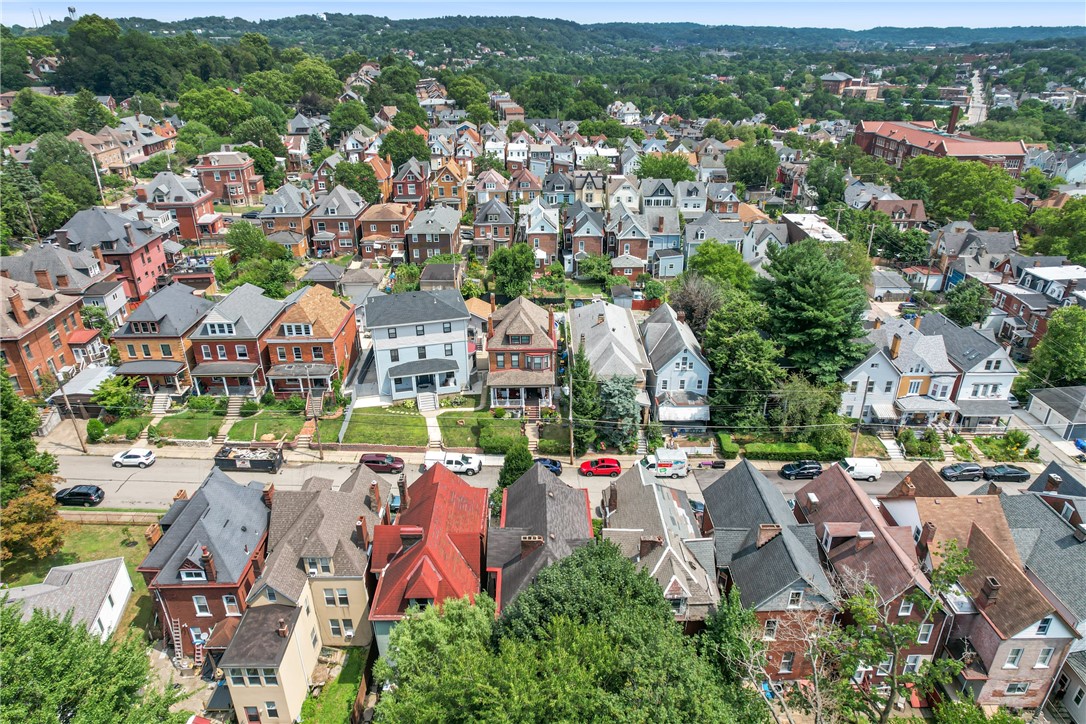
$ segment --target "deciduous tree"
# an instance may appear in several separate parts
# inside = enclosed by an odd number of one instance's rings
[[[676,183],[682,181],[692,181],[696,179],[696,175],[686,155],[675,153],[665,153],[658,156],[648,155],[641,157],[637,174],[639,178],[669,179]]]
[[[389,156],[393,164],[397,168],[413,157],[421,161],[428,161],[430,153],[426,139],[412,131],[391,130],[382,137],[381,152],[383,156]]]
[[[0,505],[5,506],[40,476],[53,474],[57,469],[57,460],[52,454],[38,451],[34,436],[39,422],[36,408],[15,393],[11,380],[6,374],[0,377],[0,469],[4,470],[0,482]]]
[[[749,188],[761,188],[775,179],[779,160],[773,147],[763,143],[747,143],[728,152],[724,157],[724,161],[730,181],[739,181]]]
[[[991,310],[992,304],[992,296],[986,285],[971,276],[954,286],[946,295],[947,304],[942,311],[947,318],[961,326],[968,326],[981,323],[986,319]]]
[[[722,299],[722,285],[715,280],[703,277],[696,272],[686,272],[677,279],[669,294],[669,302],[674,309],[684,313],[686,321],[696,336],[700,336],[705,330],[710,318],[720,306]]]
[[[41,560],[58,552],[63,544],[64,524],[57,514],[57,504],[54,498],[53,477],[44,476],[37,479],[35,483],[5,505],[3,509],[3,525],[0,529],[0,560],[24,559],[28,561]]]
[[[498,292],[511,298],[527,294],[531,288],[532,277],[535,266],[535,257],[532,249],[527,243],[515,243],[508,247],[499,248],[492,254],[488,263],[488,269],[493,273],[495,285]]]
[[[1068,306],[1055,311],[1048,320],[1047,332],[1037,345],[1028,367],[1030,387],[1062,387],[1086,384],[1086,309],[1076,306]]]
[[[281,139],[279,131],[273,126],[271,121],[266,116],[256,116],[239,123],[234,130],[233,139],[235,143],[240,144],[248,143],[266,149],[274,156],[285,157],[286,151]]]
[[[688,270],[699,274],[705,278],[714,280],[723,284],[727,284],[744,291],[749,291],[755,275],[752,269],[744,260],[741,254],[731,245],[721,243],[715,239],[709,239],[698,246],[688,265]]]
[[[373,169],[368,163],[341,161],[335,166],[334,177],[335,183],[359,193],[365,201],[371,204],[376,203],[380,200],[380,187]]]

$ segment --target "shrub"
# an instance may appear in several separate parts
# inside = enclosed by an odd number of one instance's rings
[[[244,418],[250,417],[256,414],[261,409],[258,401],[251,399],[245,401],[240,408],[240,416]]]
[[[151,425],[147,427],[148,440],[151,442],[156,442],[162,438],[160,434],[157,426]]]
[[[126,426],[125,435],[125,439],[129,441],[134,441],[138,438],[142,430],[141,426],[134,424],[130,424]]]
[[[721,457],[728,460],[735,459],[738,455],[740,449],[739,445],[733,442],[730,435],[719,431],[716,435],[719,453]]]
[[[105,433],[105,425],[100,419],[89,419],[87,426],[87,441],[92,444],[100,441]]]
[[[492,410],[492,416],[497,419],[501,419],[505,417],[506,413],[506,409],[502,407],[499,407]]]
[[[820,452],[812,445],[805,443],[751,443],[744,446],[746,457],[753,459],[783,461],[790,461],[800,459],[824,459]]]
[[[440,406],[444,408],[460,407],[466,404],[466,398],[462,395],[459,394],[444,398],[440,402]]]
[[[303,397],[296,395],[292,395],[282,403],[281,403],[284,408],[290,411],[299,412],[305,410],[305,400]]]
[[[909,429],[902,430],[897,437],[897,440],[905,450],[906,456],[940,460],[945,459],[940,447],[940,438],[934,428],[928,428],[921,438],[917,438],[913,430]]]
[[[540,439],[538,443],[537,452],[542,455],[547,455],[551,456],[558,455],[568,455],[569,451],[569,446],[568,441],[565,442],[557,440],[547,439]]]
[[[275,404],[276,400],[275,396],[273,392],[269,390],[262,395],[260,399],[260,403],[265,406],[269,406]]]
[[[480,431],[478,440],[480,448],[487,454],[506,454],[518,440],[522,440],[522,436],[506,434],[502,427],[497,428],[484,418],[478,422]]]
[[[663,432],[661,422],[654,421],[647,424],[645,428],[645,433],[647,448],[651,451],[663,446]]]
[[[392,406],[395,408],[399,408],[400,410],[413,411],[417,409],[417,404],[416,400],[405,400]]]
[[[213,396],[204,395],[191,397],[188,401],[188,406],[190,410],[198,412],[207,412],[218,411],[221,406],[225,410],[225,398],[221,398]]]
[[[973,461],[973,456],[972,451],[969,445],[963,442],[953,446],[953,452],[955,457],[960,461]]]

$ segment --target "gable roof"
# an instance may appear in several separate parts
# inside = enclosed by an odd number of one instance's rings
[[[190,178],[186,179],[170,171],[161,171],[150,181],[135,187],[136,194],[142,190],[147,201],[155,202],[155,195],[161,195],[163,199],[161,203],[172,204],[194,204],[202,197],[208,193],[200,187],[199,179]]]
[[[412,234],[455,234],[459,226],[461,215],[457,209],[450,206],[441,205],[418,211],[405,233]]]
[[[972,526],[976,525],[983,529],[986,536],[1001,549],[1018,568],[1023,567],[1016,551],[1013,537],[997,496],[991,495],[975,496],[916,498],[915,503],[920,521],[925,524],[932,523],[936,527],[928,550],[936,566],[941,560],[936,547],[951,540],[956,540],[960,547],[965,547],[965,542],[969,539]]]
[[[74,251],[50,244],[38,244],[29,247],[20,255],[4,257],[4,268],[10,278],[37,285],[36,272],[42,270],[47,272],[54,288],[64,293],[82,293],[95,283],[105,280],[116,272],[118,268],[114,265],[101,263],[88,251]],[[67,284],[63,287],[58,284],[58,276],[67,276]],[[100,268],[98,274],[91,276],[90,271],[96,267]]]
[[[335,282],[340,280],[345,271],[344,267],[327,262],[317,262],[310,268],[302,278],[302,281],[315,282]]]
[[[196,290],[177,281],[155,292],[141,303],[127,318],[117,334],[122,337],[133,333],[131,322],[156,322],[161,336],[181,336],[201,320],[215,304],[204,297],[195,294]]]
[[[1077,423],[1086,422],[1086,385],[1055,388],[1032,389],[1029,391],[1032,397],[1039,399],[1063,417],[1071,422]]]
[[[104,255],[117,254],[130,254],[144,247],[153,240],[162,236],[148,221],[131,221],[117,213],[98,207],[78,211],[60,230],[66,233],[67,244],[70,249],[88,251],[97,246],[101,246]]]
[[[358,193],[338,184],[329,192],[317,198],[314,213],[314,218],[321,216],[348,217],[357,217],[367,205],[365,201]]]
[[[264,195],[264,209],[259,213],[259,218],[272,218],[278,216],[304,216],[314,207],[313,196],[309,191],[301,189],[291,184],[285,184],[273,193]],[[275,210],[281,207],[281,211]]]
[[[679,321],[676,312],[665,302],[659,307],[641,324],[640,328],[648,358],[654,370],[658,372],[667,365],[680,353],[685,351],[693,355],[708,367],[708,363],[703,357],[700,344],[685,321]]]
[[[532,339],[531,347],[553,347],[555,343],[551,340],[550,313],[521,295],[490,315],[490,328],[495,332],[488,345],[491,350],[506,346],[504,340],[509,335],[530,335]],[[510,345],[518,348],[524,345]]]
[[[921,316],[920,332],[925,335],[942,337],[947,356],[956,367],[963,371],[969,371],[983,363],[985,359],[1002,349],[993,339],[971,326],[961,327],[940,313]]]
[[[599,378],[604,379],[618,375],[633,376],[640,384],[646,380],[646,372],[651,366],[641,341],[640,335],[631,311],[604,301],[598,300],[582,307],[571,310],[569,316],[572,333],[572,345],[575,353],[582,339],[592,370]]]
[[[900,371],[923,365],[934,375],[943,374],[952,374],[956,372],[948,357],[942,336],[925,335],[908,321],[899,319],[891,319],[884,322],[880,327],[869,330],[866,339],[880,349],[884,350],[894,366]],[[891,358],[890,352],[895,335],[901,337],[901,342],[897,359]]]
[[[878,497],[891,499],[909,497],[924,498],[952,498],[957,494],[943,481],[941,477],[928,462],[922,461],[911,471],[893,488],[887,494]]]
[[[287,301],[273,299],[264,295],[264,289],[246,282],[232,291],[207,314],[206,321],[225,321],[235,324],[235,337],[258,337],[285,308]],[[200,329],[191,336],[195,338],[206,338]]]
[[[475,224],[487,224],[492,223],[512,225],[514,221],[512,214],[508,206],[501,201],[497,196],[493,196],[485,202],[477,206],[474,221]],[[493,214],[498,216],[497,221],[489,221],[488,217]]]
[[[1062,478],[1058,490],[1054,491],[1057,495],[1080,497],[1086,498],[1086,486],[1083,482],[1083,476],[1077,473],[1072,473],[1056,462],[1050,462],[1046,468],[1034,480],[1028,488],[1029,491],[1038,493],[1047,492],[1045,487],[1050,475],[1054,474]]]
[[[366,324],[370,329],[440,321],[467,319],[469,315],[462,296],[457,289],[444,289],[393,294],[371,299],[366,306]]]
[[[124,557],[106,559],[52,567],[41,583],[16,587],[4,590],[8,600],[23,605],[22,619],[27,621],[36,609],[62,617],[71,611],[73,623],[85,625],[90,631],[115,581],[125,564]]]
[[[333,291],[322,285],[304,287],[280,319],[280,323],[308,323],[312,325],[312,338],[332,339],[343,325],[354,313],[353,305],[335,295]]]

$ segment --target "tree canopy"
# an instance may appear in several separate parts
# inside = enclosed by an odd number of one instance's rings
[[[372,204],[376,203],[380,200],[381,190],[372,166],[369,163],[342,161],[335,166],[334,179],[336,184],[341,185],[358,193],[367,203]]]
[[[412,131],[391,130],[382,137],[381,151],[382,155],[390,157],[394,166],[398,168],[412,158],[425,162],[429,161],[430,151],[426,139]]]
[[[0,504],[5,506],[38,477],[54,473],[57,469],[57,460],[52,454],[38,451],[34,436],[39,422],[36,408],[16,393],[9,377],[3,374],[0,378],[0,469],[4,470],[0,486]]]
[[[669,179],[675,182],[695,180],[696,175],[688,159],[685,155],[677,153],[666,153],[658,155],[646,155],[641,158],[637,173],[638,178]]]
[[[991,310],[992,296],[986,285],[971,276],[954,286],[946,295],[947,304],[942,311],[947,318],[961,326],[968,326],[982,322],[986,319]]]
[[[1026,216],[1025,206],[1013,202],[1015,180],[1004,169],[976,161],[961,161],[953,158],[922,155],[909,160],[902,169],[902,180],[921,180],[930,191],[925,210],[928,217],[939,222],[970,219],[974,215],[976,228],[998,228],[1004,230],[1015,230],[1021,228]]]
[[[741,254],[731,245],[718,242],[716,239],[709,239],[700,244],[688,264],[688,269],[699,274],[703,277],[733,286],[744,291],[750,291],[755,275],[752,268],[744,260]]]
[[[527,294],[531,288],[532,278],[535,267],[535,257],[532,247],[525,243],[515,243],[510,246],[497,249],[491,256],[488,263],[488,268],[494,275],[495,286],[498,292],[511,298]]]
[[[724,157],[724,162],[728,172],[728,180],[742,182],[747,188],[761,188],[775,179],[779,161],[776,152],[772,146],[762,143],[747,143],[728,152]]]

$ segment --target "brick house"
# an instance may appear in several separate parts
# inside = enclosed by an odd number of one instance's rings
[[[311,236],[311,217],[316,206],[312,192],[290,184],[286,184],[273,193],[264,196],[264,207],[258,216],[265,235],[270,235],[279,231],[290,231],[299,233],[308,240]]]
[[[949,129],[949,135],[938,130],[932,121],[903,122],[862,120],[856,127],[854,141],[865,153],[882,159],[899,168],[910,158],[922,155],[929,155],[981,162],[1002,168],[1015,179],[1023,169],[1027,153],[1026,145],[1021,141],[990,141],[965,134],[953,134],[953,128]]]
[[[408,204],[390,202],[371,205],[364,210],[360,219],[360,228],[361,238],[358,253],[363,259],[373,259],[381,257],[395,261],[403,261],[406,256],[406,232],[414,217],[416,209]]]
[[[336,166],[341,162],[345,160],[338,151],[333,153],[326,158],[318,165],[313,174],[314,188],[318,194],[325,192],[331,189],[336,185],[334,179]]]
[[[128,164],[125,159],[124,150],[111,135],[96,135],[78,129],[67,135],[67,140],[79,143],[94,160],[99,169],[123,175],[127,174]]]
[[[460,211],[453,207],[440,205],[417,212],[406,233],[406,241],[410,259],[414,264],[433,256],[460,252]]]
[[[212,192],[201,187],[198,179],[182,177],[165,170],[148,182],[135,187],[136,198],[153,209],[167,211],[178,224],[178,235],[181,239],[198,241],[209,236],[224,233],[225,227],[223,215],[214,211]]]
[[[342,186],[337,185],[329,192],[316,198],[316,206],[311,215],[313,251],[319,256],[354,254],[358,240],[362,214],[367,205],[359,194]]]
[[[912,200],[889,200],[875,198],[868,204],[868,210],[880,212],[889,216],[894,227],[899,231],[903,231],[920,228],[928,219],[923,201],[918,199]]]
[[[394,201],[411,205],[418,210],[425,209],[429,199],[429,174],[427,166],[420,163],[416,158],[411,158],[400,167],[393,179],[393,190],[392,197]]]
[[[606,245],[605,250],[608,255],[615,256],[630,255],[648,261],[651,234],[647,218],[643,215],[631,210],[624,206],[620,206],[610,211],[606,232]]]
[[[263,197],[265,190],[263,177],[255,172],[255,163],[249,154],[239,151],[209,153],[200,156],[194,168],[197,172],[201,187],[210,191],[215,203],[235,206],[258,205]]]
[[[488,333],[487,349],[489,361],[489,372],[488,376],[492,407],[505,407],[518,408],[530,419],[538,418],[541,407],[553,407],[553,389],[556,383],[557,357],[557,336],[553,314],[523,297],[518,297],[500,309],[492,309],[487,325]]]
[[[0,313],[0,346],[5,373],[10,378],[17,393],[30,398],[41,392],[43,380],[49,376],[57,377],[61,370],[74,364],[76,360],[70,336],[84,330],[79,311],[83,303],[78,296],[64,294],[32,284],[0,277]]]
[[[291,295],[294,301],[276,321],[266,341],[271,364],[267,373],[272,392],[281,400],[294,395],[305,396],[311,388],[315,393],[323,394],[332,389],[334,382],[349,371],[356,358],[358,343],[357,325],[354,305],[335,296],[333,291],[320,284],[303,288],[300,295]]]
[[[117,266],[102,263],[97,256],[88,251],[75,252],[59,246],[43,244],[27,248],[22,254],[6,257],[0,275],[36,285],[45,290],[54,289],[60,293],[81,296],[85,306],[99,306],[114,325],[122,323],[126,311],[127,295],[125,294],[123,282],[117,279]]]
[[[540,178],[524,167],[513,172],[509,181],[509,187],[508,196],[510,204],[528,204],[542,194],[542,182]]]
[[[192,495],[178,498],[156,525],[161,534],[137,570],[144,578],[151,594],[161,632],[173,647],[175,664],[186,658],[195,659],[199,671],[207,647],[225,648],[247,606],[247,597],[262,568],[266,551],[268,524],[274,488],[257,482],[240,485],[218,469],[214,469]]]
[[[485,260],[498,248],[507,247],[513,238],[514,228],[514,221],[512,213],[508,206],[496,197],[476,206],[474,222],[474,236],[472,245],[477,257]]]
[[[447,205],[462,211],[467,208],[467,194],[464,171],[454,160],[448,159],[435,172],[430,195],[435,205]]]

